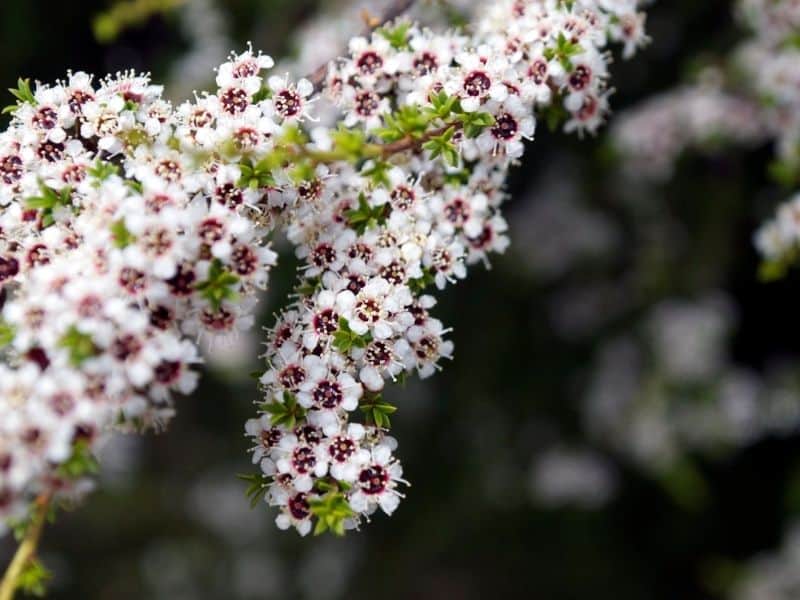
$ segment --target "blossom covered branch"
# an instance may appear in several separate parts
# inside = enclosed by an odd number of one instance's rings
[[[704,69],[699,82],[660,95],[621,115],[614,127],[615,143],[629,170],[656,179],[665,179],[672,174],[674,164],[686,150],[717,149],[725,144],[752,147],[768,142],[773,144],[775,158],[769,168],[772,178],[785,187],[795,190],[800,184],[800,49],[797,33],[800,22],[800,3],[796,0],[740,0],[735,4],[738,20],[749,29],[749,35],[716,66]],[[800,258],[800,230],[797,217],[800,206],[800,197],[796,196],[778,207],[776,216],[765,223],[754,235],[755,246],[763,258],[762,274],[765,279],[781,278]]]
[[[402,472],[388,428],[394,408],[380,396],[384,385],[415,373],[427,378],[453,353],[445,326],[430,314],[436,300],[429,292],[465,277],[467,267],[506,249],[506,224],[500,212],[505,175],[542,116],[560,118],[566,131],[595,132],[608,111],[608,41],[623,42],[626,55],[646,41],[636,0],[505,0],[488,6],[469,34],[432,32],[399,20],[351,42],[349,55],[329,66],[321,98],[308,80],[263,74],[273,60],[248,50],[217,69],[218,90],[173,107],[146,76],[124,72],[97,82],[80,72],[53,86],[20,82],[11,126],[0,138],[0,267],[3,297],[1,334],[6,360],[0,367],[0,521],[24,521],[36,495],[79,492],[94,449],[110,431],[162,427],[172,415],[172,396],[191,392],[197,384],[198,340],[219,341],[253,325],[257,291],[265,287],[276,256],[266,241],[272,232],[285,231],[302,263],[295,299],[268,334],[259,414],[245,425],[260,472],[250,477],[252,496],[278,507],[278,526],[341,533],[377,509],[392,513],[401,499]],[[334,128],[316,124],[315,109],[323,103],[333,104],[342,116]]]

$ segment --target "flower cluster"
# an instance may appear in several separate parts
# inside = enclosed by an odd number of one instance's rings
[[[560,114],[566,131],[594,132],[607,113],[608,33],[631,49],[645,41],[635,2],[608,3],[500,2],[485,11],[471,38],[458,33],[438,34],[401,21],[349,42],[350,55],[330,65],[323,96],[339,108],[345,129],[311,131],[317,156],[349,154],[357,159],[308,165],[308,177],[282,199],[295,207],[288,211],[288,236],[302,262],[297,301],[280,316],[267,341],[263,415],[246,423],[262,473],[253,478],[253,494],[280,508],[277,525],[308,533],[316,517],[316,531],[354,527],[377,508],[393,513],[401,497],[402,471],[393,452],[397,443],[385,434],[395,408],[380,395],[386,382],[401,380],[415,372],[426,378],[453,352],[443,324],[429,314],[436,300],[426,292],[432,285],[439,289],[465,276],[467,267],[507,248],[508,240],[500,206],[505,196],[502,187],[509,165],[523,153],[523,140],[533,135],[537,116]]]
[[[216,150],[241,141],[247,123],[240,113],[224,110],[227,90],[175,109],[161,98],[161,88],[150,84],[146,77],[126,72],[94,84],[90,76],[78,72],[54,86],[38,85],[34,92],[22,81],[11,126],[0,138],[0,280],[3,286],[2,332],[8,361],[0,367],[0,514],[18,516],[32,495],[61,490],[108,429],[160,426],[172,415],[171,395],[193,391],[197,377],[191,366],[200,361],[193,339],[225,337],[251,325],[255,291],[264,287],[276,255],[262,242],[266,230],[254,216],[258,193],[236,187],[242,170]],[[268,62],[247,52],[239,62],[255,73]],[[280,132],[281,124],[270,121],[270,132]]]
[[[631,173],[657,179],[669,178],[678,159],[686,149],[717,149],[722,144],[733,144],[751,147],[767,141],[774,144],[775,159],[770,166],[770,175],[785,187],[796,188],[800,183],[800,53],[796,33],[800,23],[800,4],[795,0],[739,0],[735,10],[740,21],[752,34],[731,50],[721,67],[703,70],[699,83],[665,93],[622,115],[614,129],[615,144]],[[755,235],[755,245],[763,258],[762,273],[766,279],[780,277],[798,260],[798,239],[800,232],[795,218],[798,201],[790,200],[779,208],[777,216],[763,225]]]
[[[749,95],[759,103],[767,139],[774,141],[776,158],[770,167],[772,177],[787,187],[796,188],[800,183],[800,48],[797,44],[796,31],[800,24],[800,4],[795,0],[782,0],[778,2],[768,2],[761,0],[741,0],[739,7],[740,17],[752,28],[754,35],[737,51],[736,64],[744,72],[749,83]],[[790,200],[779,207],[776,218],[767,222],[755,234],[755,244],[763,259],[762,273],[765,278],[781,277],[790,266],[797,263],[797,243],[798,229],[793,216],[797,201]]]
[[[0,369],[0,518],[20,517],[35,494],[46,497],[69,489],[88,466],[98,440],[110,430],[161,426],[172,414],[172,394],[190,392],[196,384],[197,340],[226,340],[252,325],[256,291],[265,287],[276,257],[264,240],[274,230],[284,230],[302,264],[295,302],[282,313],[267,339],[260,415],[245,425],[261,472],[252,477],[252,496],[279,507],[278,526],[342,532],[379,508],[389,514],[398,506],[403,481],[394,439],[387,434],[394,408],[380,396],[385,383],[413,374],[429,377],[453,351],[444,325],[430,314],[436,300],[426,292],[465,277],[467,267],[505,249],[507,225],[500,213],[505,175],[541,117],[579,133],[595,131],[607,114],[609,41],[623,42],[626,55],[646,41],[636,0],[504,0],[487,9],[470,35],[434,33],[399,20],[350,43],[350,55],[330,65],[322,95],[342,114],[337,127],[314,126],[315,88],[309,80],[264,74],[273,60],[250,51],[233,56],[216,70],[217,91],[173,107],[147,77],[125,72],[98,82],[79,72],[52,86],[20,82],[11,126],[0,138],[0,276],[3,304],[0,332],[7,359]]]
[[[713,293],[697,301],[670,299],[662,301],[649,312],[641,340],[628,336],[611,341],[601,351],[584,401],[583,414],[586,429],[591,436],[656,474],[664,474],[683,465],[688,452],[696,451],[714,454],[750,444],[763,437],[792,433],[800,422],[800,400],[796,370],[777,367],[762,375],[732,362],[725,348],[736,320],[729,298]]]
[[[542,507],[552,509],[566,507],[573,507],[585,510],[595,510],[601,508],[615,497],[617,489],[617,474],[612,465],[599,453],[584,449],[555,445],[536,454],[530,469],[529,485],[531,498],[534,503]]]
[[[800,564],[800,525],[795,518],[784,530],[784,538],[779,548],[773,551],[763,552],[741,565],[739,576],[736,580],[730,596],[733,600],[789,600],[795,597],[800,581],[798,574],[798,564]]]
[[[652,180],[662,181],[671,177],[678,160],[686,150],[714,151],[724,144],[751,147],[763,142],[768,136],[760,106],[750,99],[725,91],[721,85],[721,75],[715,69],[707,69],[696,84],[688,85],[659,95],[630,110],[623,112],[615,121],[612,132],[616,149],[624,158],[624,168],[634,177],[645,177]]]

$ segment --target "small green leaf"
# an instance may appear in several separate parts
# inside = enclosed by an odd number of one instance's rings
[[[370,206],[364,194],[360,192],[358,208],[345,211],[345,217],[347,218],[349,226],[361,235],[367,230],[384,224],[388,216],[389,205],[374,206]]]
[[[111,231],[113,238],[114,245],[118,248],[123,249],[133,243],[137,239],[134,235],[130,233],[125,224],[124,219],[120,219],[111,225]]]
[[[391,184],[388,174],[392,167],[391,163],[379,159],[366,163],[366,164],[361,174],[370,179],[374,187],[389,187]]]
[[[139,194],[143,193],[144,188],[142,183],[136,180],[130,179],[125,179],[125,183],[130,189]]]
[[[422,269],[423,275],[418,278],[409,280],[408,285],[414,295],[419,295],[427,288],[435,283],[435,276],[433,270],[426,267]]]
[[[425,133],[431,120],[435,115],[428,112],[423,112],[417,107],[413,105],[407,105],[402,107],[395,112],[387,115],[384,118],[385,127],[377,130],[377,134],[384,142],[395,142],[409,137],[414,138],[419,138]]]
[[[15,330],[13,326],[0,319],[0,348],[6,347],[12,343],[14,339],[15,335]]]
[[[346,129],[344,126],[340,125],[339,129],[331,133],[331,137],[334,149],[338,152],[342,154],[345,159],[351,162],[357,162],[363,158],[366,141],[364,132],[357,129]]]
[[[441,119],[445,119],[454,113],[459,114],[464,113],[461,107],[459,98],[455,95],[449,96],[443,89],[437,93],[432,95],[430,99],[432,106],[427,110],[431,116]]]
[[[253,95],[252,100],[252,104],[257,104],[263,101],[272,97],[272,90],[266,85],[262,85],[260,89]]]
[[[237,478],[249,484],[245,491],[245,494],[249,501],[251,508],[254,508],[263,498],[270,481],[270,479],[261,473],[257,473],[253,474],[237,474]]]
[[[54,211],[59,207],[72,207],[72,201],[71,199],[72,189],[69,185],[57,191],[40,183],[41,196],[28,197],[25,201],[27,208],[41,211],[41,218],[42,226],[46,228],[54,223]]]
[[[270,415],[271,424],[275,426],[281,425],[289,429],[293,429],[297,422],[304,421],[306,416],[306,410],[298,403],[294,394],[288,391],[283,391],[282,400],[275,399],[272,403],[263,403],[259,405],[260,409]]]
[[[358,406],[364,414],[367,421],[376,425],[377,427],[387,429],[391,427],[390,415],[397,411],[397,407],[384,401],[381,394],[367,393]]]
[[[352,348],[365,348],[372,339],[371,335],[367,333],[362,336],[351,330],[348,321],[344,317],[340,317],[338,330],[333,335],[333,346],[338,350],[344,354],[349,353]]]
[[[409,31],[412,25],[408,22],[398,23],[394,28],[384,27],[377,30],[378,33],[387,40],[394,49],[399,50],[409,49]]]
[[[275,185],[275,180],[273,174],[273,163],[278,157],[278,153],[270,153],[254,165],[250,161],[246,159],[240,162],[239,166],[240,170],[240,177],[237,183],[237,187],[255,189],[271,187]]]
[[[47,583],[52,579],[52,575],[42,564],[39,560],[34,558],[26,564],[17,581],[18,589],[30,596],[41,597],[45,596]]]
[[[95,179],[99,182],[104,181],[110,177],[119,173],[119,167],[115,164],[100,160],[98,160],[93,167],[88,168],[87,172],[89,176]]]
[[[468,138],[474,138],[480,135],[486,127],[492,126],[495,122],[494,118],[490,113],[484,112],[474,112],[470,113],[462,113],[458,118],[463,125],[464,134]]]
[[[196,284],[195,288],[203,298],[207,300],[215,312],[220,310],[223,301],[232,300],[238,297],[235,287],[239,281],[239,277],[226,269],[218,259],[214,259],[211,263],[208,274],[208,278],[200,283]]]
[[[78,367],[83,364],[86,360],[98,354],[98,350],[93,341],[91,336],[80,331],[73,325],[68,330],[62,337],[59,343],[60,347],[67,349],[69,353],[71,362],[74,366]]]
[[[423,148],[428,151],[431,160],[441,156],[449,165],[456,166],[459,161],[459,154],[455,144],[451,141],[455,133],[455,127],[451,126],[446,131],[439,135],[433,137],[428,141],[423,144]]]
[[[28,103],[36,107],[37,102],[30,86],[30,80],[26,79],[18,78],[17,88],[9,88],[8,91],[16,98],[17,103],[7,106],[2,110],[3,114],[8,113],[14,114],[21,104]]]
[[[311,296],[321,288],[322,284],[321,277],[317,276],[318,277],[302,279],[299,285],[295,288],[295,292],[302,296]]]
[[[565,71],[569,72],[573,70],[573,66],[571,58],[579,53],[583,52],[583,48],[578,44],[573,42],[566,37],[563,32],[560,32],[555,47],[546,47],[543,53],[544,57],[548,60],[556,59],[561,64]]]
[[[294,165],[294,166],[289,173],[290,178],[295,185],[301,184],[301,183],[313,181],[316,177],[316,173],[313,164],[309,161],[301,161]]]
[[[74,444],[72,453],[70,457],[58,467],[57,473],[62,477],[70,479],[76,479],[86,475],[93,474],[98,471],[98,462],[91,452],[87,442],[80,440]]]
[[[329,531],[338,536],[343,536],[345,532],[345,520],[356,516],[342,492],[331,490],[319,499],[313,500],[309,503],[312,514],[318,518],[317,523],[314,531],[314,535],[319,535],[327,531]]]

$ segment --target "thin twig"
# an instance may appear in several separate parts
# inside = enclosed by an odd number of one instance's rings
[[[39,541],[50,507],[50,494],[44,494],[35,499],[35,506],[33,515],[22,540],[19,545],[11,562],[7,568],[0,585],[0,600],[12,600],[19,586],[19,580],[25,569],[36,554]]]
[[[409,150],[417,150],[421,148],[425,142],[445,133],[449,129],[453,128],[456,132],[462,128],[462,123],[454,122],[456,123],[448,123],[441,127],[427,132],[422,136],[418,138],[408,136],[394,142],[383,145],[377,145],[383,158],[387,158],[395,154]]]
[[[414,4],[415,0],[394,0],[387,8],[380,17],[372,16],[365,12],[362,12],[362,17],[367,25],[363,35],[368,35],[383,24],[393,20],[403,14]],[[316,92],[320,90],[328,73],[329,61],[319,67],[306,77],[313,85]]]

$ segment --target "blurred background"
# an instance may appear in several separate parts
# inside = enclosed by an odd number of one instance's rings
[[[266,507],[250,508],[236,474],[251,470],[242,424],[254,413],[256,382],[247,375],[259,367],[259,330],[210,356],[200,393],[181,401],[168,434],[118,438],[104,450],[97,492],[46,530],[42,559],[54,572],[50,599],[231,599],[490,598],[656,600],[782,600],[800,597],[800,338],[797,334],[798,278],[759,283],[751,234],[784,195],[765,175],[770,153],[766,147],[683,155],[671,180],[654,186],[622,167],[607,134],[583,141],[541,128],[509,184],[512,249],[443,294],[436,315],[453,327],[456,357],[439,376],[392,390],[400,458],[412,486],[398,512],[344,538],[304,538],[277,530]],[[339,52],[347,36],[361,30],[360,8],[379,14],[385,1],[275,0],[162,0],[55,2],[48,0],[1,0],[0,10],[0,88],[11,87],[19,76],[51,82],[70,69],[100,74],[128,69],[152,72],[176,101],[212,84],[214,66],[248,43],[282,60],[276,69],[304,75]],[[635,59],[613,65],[615,113],[683,80],[706,58],[725,53],[741,37],[727,0],[676,0],[653,4],[647,19],[653,43]],[[262,307],[262,323],[268,326],[294,280],[291,249],[286,248]],[[441,26],[465,20],[476,2],[429,0],[416,9],[418,17]],[[3,559],[11,550],[9,539],[0,542]]]

